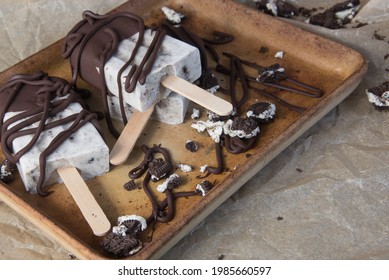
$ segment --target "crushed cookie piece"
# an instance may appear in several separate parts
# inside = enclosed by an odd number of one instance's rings
[[[143,217],[135,215],[127,215],[125,216],[120,216],[118,219],[118,225],[112,228],[112,232],[107,235],[102,241],[100,245],[105,252],[119,258],[127,257],[133,255],[138,252],[142,249],[143,245],[138,236],[140,231],[144,231],[147,227],[146,221]]]
[[[199,148],[197,143],[196,142],[191,140],[187,140],[186,145],[185,143],[185,148],[191,152],[196,152],[198,149]]]
[[[14,176],[13,173],[15,170],[16,165],[12,163],[5,159],[2,163],[0,167],[0,181],[4,182],[5,183],[9,183],[13,181],[14,180]]]
[[[133,180],[133,179],[129,181],[124,184],[123,187],[125,190],[130,191],[134,190],[138,188],[136,185],[135,180]]]
[[[276,107],[273,103],[266,101],[263,102],[259,102],[252,104],[247,108],[246,112],[246,116],[254,119],[260,123],[268,123],[274,119],[276,114]]]
[[[160,192],[164,192],[167,189],[172,189],[176,188],[182,184],[182,182],[181,177],[177,174],[172,174],[161,184],[157,186],[157,190]]]
[[[369,102],[370,102],[374,105],[376,109],[380,111],[387,110],[389,109],[389,81],[386,81],[375,87],[370,88],[366,90],[366,93],[368,97]]]
[[[275,83],[283,80],[287,79],[284,68],[280,66],[281,65],[277,63],[272,65],[271,65],[262,69],[262,70],[256,79],[259,82]]]
[[[207,180],[203,180],[202,182],[196,185],[196,190],[203,196],[205,196],[214,186],[214,184]]]

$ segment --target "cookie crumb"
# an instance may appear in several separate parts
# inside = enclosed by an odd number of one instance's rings
[[[198,145],[195,141],[189,140],[188,139],[185,145],[185,148],[191,152],[196,152],[198,149]]]

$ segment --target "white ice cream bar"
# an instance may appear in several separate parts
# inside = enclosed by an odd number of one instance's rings
[[[58,168],[69,167],[74,167],[78,169],[83,179],[89,179],[103,174],[109,171],[109,150],[101,136],[93,124],[88,123],[83,126],[64,142],[52,153],[47,157],[46,166],[46,175],[44,185],[49,185],[61,181],[57,171]],[[21,157],[17,165],[21,178],[27,191],[34,193],[38,192],[36,188],[38,179],[40,175],[39,162],[40,155],[57,135],[67,129],[72,123],[57,126],[42,132],[33,148]],[[83,109],[79,103],[71,103],[65,110],[50,118],[47,123],[78,113]],[[30,134],[14,139],[12,144],[15,154],[29,143],[33,136]],[[9,112],[5,116],[5,120],[19,113]],[[37,123],[25,128],[37,127]]]
[[[164,99],[157,103],[155,107],[154,113],[152,114],[151,119],[159,121],[168,124],[175,125],[183,123],[185,119],[185,117],[189,103],[188,99],[174,92],[171,92],[168,97]],[[110,96],[108,99],[109,108],[112,118],[121,121],[122,119],[121,114],[119,110],[119,99],[115,96]],[[134,111],[134,108],[127,104],[124,106],[127,119],[131,118]]]
[[[138,84],[134,91],[130,93],[126,92],[125,87],[125,80],[134,64],[139,65],[153,39],[155,33],[150,30],[146,30],[144,36],[143,44],[138,50],[137,54],[133,62],[122,74],[121,78],[123,98],[125,102],[140,111],[143,112],[150,108],[169,95],[171,91],[160,84],[166,76],[177,76],[191,83],[198,79],[201,75],[201,63],[199,50],[195,47],[166,35],[159,50],[157,58],[150,73],[147,77],[145,84],[143,85]],[[117,81],[117,77],[118,73],[124,64],[129,60],[138,38],[138,33],[131,37],[120,42],[117,52],[107,61],[104,67],[105,79],[107,87],[112,94],[118,96],[119,92]]]
[[[160,101],[156,106],[153,114],[151,118],[165,123],[175,125],[183,123],[185,118],[186,112],[189,104],[189,100],[181,95],[174,92],[171,92],[168,97]]]

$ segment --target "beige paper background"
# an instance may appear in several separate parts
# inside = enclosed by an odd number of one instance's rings
[[[361,84],[352,94],[264,168],[174,247],[164,255],[165,259],[389,259],[389,112],[379,112],[366,100],[365,89],[388,80],[389,59],[383,59],[389,52],[389,5],[387,0],[364,0],[358,19],[369,24],[360,28],[347,28],[339,30],[330,30],[293,20],[287,21],[350,46],[361,52],[369,61],[369,69]],[[67,31],[79,20],[83,10],[89,9],[99,13],[106,12],[125,1],[74,1],[22,0],[16,1],[0,0],[0,72],[66,35]],[[44,233],[0,201],[0,259],[68,259],[72,257],[61,246],[47,238]],[[340,1],[327,0],[319,1],[296,0],[291,2],[298,6],[313,7],[327,7]],[[374,39],[374,32],[386,37],[385,41]],[[252,6],[252,1],[242,1]]]

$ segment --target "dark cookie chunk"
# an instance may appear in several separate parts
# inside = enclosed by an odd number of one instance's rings
[[[387,81],[375,87],[370,88],[366,90],[366,93],[368,97],[369,102],[370,102],[375,106],[377,110],[389,110],[389,81]]]
[[[317,14],[313,15],[308,19],[310,24],[322,26],[331,29],[337,29],[341,28],[346,24],[350,22],[357,12],[360,4],[360,0],[349,0],[335,5],[328,9],[322,13]]]
[[[123,216],[119,217],[117,226],[113,227],[112,232],[105,237],[100,244],[101,248],[106,252],[118,258],[127,257],[132,255],[138,252],[142,249],[143,245],[138,236],[140,231],[144,230],[147,226],[146,221],[143,217],[132,215],[128,216]]]
[[[130,181],[124,184],[123,186],[125,190],[130,191],[137,189],[137,187],[135,181],[136,180],[130,180]]]
[[[15,165],[7,160],[5,159],[2,163],[0,167],[0,181],[1,181],[5,183],[9,183],[13,181],[14,179],[14,177],[13,173],[15,169]]]
[[[127,257],[132,255],[139,251],[142,247],[142,243],[136,238],[130,235],[121,236],[111,232],[104,239],[101,243],[101,246],[104,251],[115,256],[115,257],[120,258]]]
[[[185,148],[191,152],[196,152],[198,149],[198,145],[195,141],[189,140],[188,140],[185,145]]]
[[[214,186],[214,184],[207,180],[203,180],[202,182],[196,185],[196,191],[203,196],[205,196]]]
[[[246,112],[247,117],[255,119],[257,122],[262,123],[267,123],[274,119],[276,114],[276,106],[272,103],[265,101],[266,102],[261,102],[255,103],[249,106]]]
[[[324,12],[317,14],[314,15],[309,18],[309,22],[310,24],[322,26],[331,29],[338,29],[343,27],[343,25],[341,21],[339,21],[334,12],[328,10]]]
[[[256,1],[256,5],[257,9],[261,10],[268,14],[275,16],[288,18],[299,15],[298,14],[298,10],[296,7],[289,3],[284,1],[285,0],[258,0],[260,1]]]
[[[219,84],[218,80],[211,70],[207,68],[208,69],[203,70],[202,73],[202,74],[199,80],[199,87],[200,87],[211,92],[211,93],[216,92],[219,87],[220,87]]]
[[[235,135],[236,137],[241,138],[251,138],[256,136],[259,132],[260,131],[258,122],[255,120],[251,118],[245,118],[235,117],[232,122],[230,129],[231,133]]]
[[[169,178],[167,184],[167,188],[170,189],[174,189],[178,187],[182,184],[182,180],[180,176],[176,174],[172,174]]]
[[[287,78],[285,74],[285,69],[278,64],[274,64],[264,68],[256,79],[258,82],[275,83],[286,79]]]
[[[269,50],[267,47],[261,46],[259,50],[259,53],[267,53]]]
[[[161,158],[156,158],[158,159],[154,159],[149,165],[149,173],[150,173],[152,177],[152,181],[157,181],[161,178],[167,175],[167,174],[171,169],[172,171],[172,167],[170,163]]]
[[[123,221],[119,224],[126,227],[126,234],[128,234],[134,237],[137,237],[139,232],[142,230],[142,225],[138,220],[132,219],[128,219]]]

